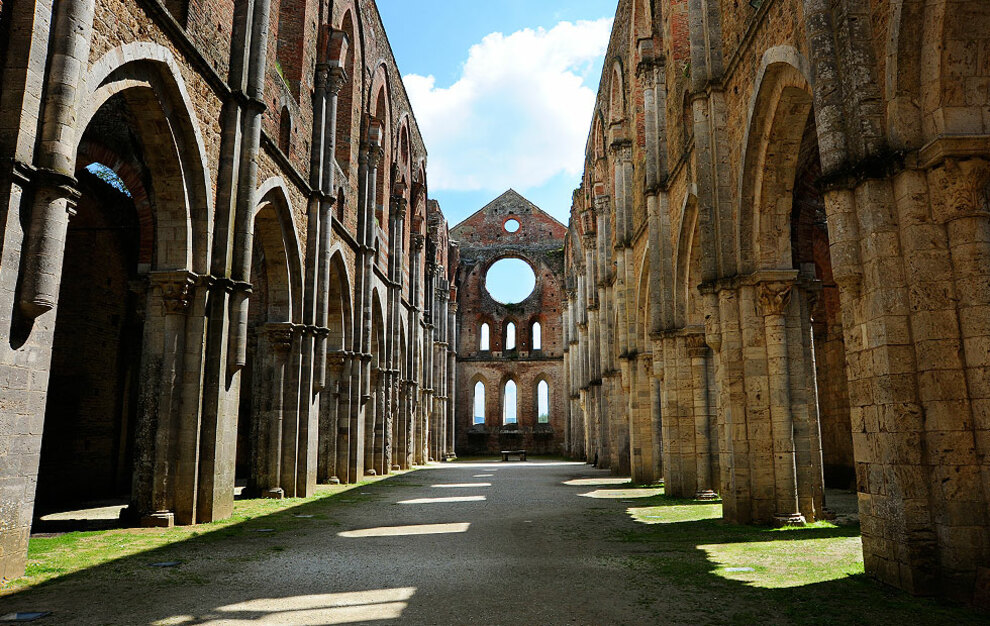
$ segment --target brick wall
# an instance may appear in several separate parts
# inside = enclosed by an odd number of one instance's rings
[[[565,399],[562,358],[563,350],[561,308],[564,297],[562,280],[564,226],[514,192],[509,191],[452,229],[449,236],[459,244],[460,268],[457,275],[459,332],[457,370],[457,445],[459,454],[490,453],[509,448],[523,448],[535,453],[558,453],[563,439]],[[522,303],[506,306],[494,300],[486,290],[485,277],[492,264],[505,257],[519,258],[530,264],[536,275],[535,291]],[[517,425],[503,425],[504,388],[509,379],[517,384]],[[537,386],[542,379],[547,381],[550,393],[550,423],[540,425],[537,413]],[[486,421],[483,426],[474,424],[474,388],[479,379],[486,385]],[[505,328],[510,321],[516,324],[516,350],[505,350]],[[490,351],[480,351],[480,328],[483,323],[490,324]],[[534,321],[541,324],[542,349],[533,351],[532,330]],[[519,221],[519,230],[513,234],[505,230],[504,225],[509,218]]]

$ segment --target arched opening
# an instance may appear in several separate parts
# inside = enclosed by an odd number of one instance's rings
[[[372,323],[370,352],[372,356],[369,397],[365,409],[365,443],[364,450],[366,475],[379,475],[384,473],[384,447],[386,403],[385,392],[385,376],[388,365],[386,360],[385,325],[383,312],[377,290],[372,293]]]
[[[836,289],[833,305],[826,305],[825,285],[831,274],[823,196],[815,184],[820,168],[812,99],[808,82],[795,65],[779,61],[766,66],[754,109],[765,113],[754,117],[748,136],[741,189],[743,210],[740,215],[739,260],[741,271],[757,276],[756,284],[740,289],[755,298],[757,315],[751,319],[753,331],[762,335],[762,353],[748,352],[746,357],[757,362],[745,375],[763,370],[769,394],[746,399],[746,420],[754,421],[757,415],[768,415],[770,428],[732,429],[746,445],[763,447],[769,453],[743,461],[754,465],[751,490],[774,494],[772,500],[742,499],[737,503],[727,501],[723,509],[730,520],[792,522],[819,520],[824,514],[824,461],[838,445],[851,449],[844,351],[838,331],[833,334],[831,346],[825,338],[829,327],[841,328]],[[733,384],[721,374],[723,386]],[[864,546],[871,540],[864,531]]]
[[[550,424],[550,389],[547,380],[540,380],[537,387],[537,420],[539,424]]]
[[[339,478],[338,459],[347,459],[346,438],[337,436],[340,430],[348,421],[348,399],[350,395],[350,377],[346,375],[347,348],[351,343],[351,310],[349,281],[342,256],[336,252],[330,261],[327,300],[327,325],[329,332],[327,339],[327,375],[328,387],[322,395],[318,441],[319,450],[317,475],[319,483],[326,483],[335,477]]]
[[[346,79],[338,95],[338,101],[336,131],[336,161],[345,175],[350,175],[351,169],[351,140],[357,107],[354,106],[356,85],[355,74],[355,52],[357,48],[352,14],[349,9],[344,15],[341,22],[340,29],[346,36],[349,44],[346,48],[344,58],[340,60]]]
[[[506,324],[505,329],[504,349],[507,351],[516,350],[516,327],[515,323],[510,321]]]
[[[481,351],[490,351],[490,325],[486,322],[481,324],[480,330],[479,349]]]
[[[503,391],[503,425],[513,425],[518,423],[517,408],[518,410],[517,391],[517,387],[515,382],[510,379],[505,383]]]
[[[275,53],[275,62],[276,70],[284,82],[288,91],[298,97],[301,86],[304,61],[304,51],[306,22],[305,18],[306,12],[305,0],[279,0],[279,4]]]
[[[838,287],[833,276],[824,196],[816,182],[822,175],[814,114],[809,114],[801,140],[794,184],[791,218],[791,249],[793,265],[806,278],[818,282],[809,294],[807,313],[811,327],[812,350],[820,427],[824,483],[828,488],[851,489],[855,488],[855,466],[853,452],[848,385],[845,369],[846,355]]]
[[[486,390],[483,381],[478,381],[475,385],[474,389],[473,420],[473,425],[484,425],[486,422]]]
[[[169,445],[172,425],[181,413],[181,399],[167,383],[198,373],[187,371],[182,357],[184,342],[203,340],[185,322],[197,290],[187,270],[203,266],[209,207],[193,124],[184,105],[182,92],[163,63],[132,62],[108,74],[98,94],[86,102],[85,125],[76,155],[76,178],[80,181],[76,215],[69,221],[55,323],[35,511],[36,516],[94,501],[130,500],[135,517],[155,511],[176,511],[175,520],[186,523],[194,512],[177,509],[176,500],[186,495],[185,485],[166,485],[163,476],[177,457]]]
[[[252,296],[249,302],[247,359],[241,373],[240,398],[238,414],[235,476],[237,485],[247,486],[247,495],[278,495],[285,484],[295,486],[294,462],[286,456],[294,447],[294,441],[284,440],[296,430],[286,426],[295,421],[296,401],[291,391],[298,383],[292,373],[297,338],[290,324],[292,317],[292,298],[291,293],[293,273],[290,263],[293,236],[285,231],[290,212],[284,196],[276,189],[263,198],[255,215],[251,276]],[[290,462],[283,463],[283,456]]]
[[[535,351],[542,350],[542,327],[539,321],[532,323],[531,332],[531,349]]]
[[[392,188],[391,182],[394,169],[391,158],[391,121],[389,115],[389,94],[386,86],[382,85],[375,96],[374,114],[371,123],[381,125],[381,144],[384,156],[378,168],[375,193],[376,203],[374,212],[377,228],[384,230],[387,237],[389,196],[388,191]]]
[[[139,266],[141,240],[138,215],[132,194],[112,169],[96,163],[77,174],[81,196],[68,230],[54,338],[36,502],[36,516],[93,501],[117,500],[123,505],[130,496],[143,329],[144,290],[131,288],[146,275]]]

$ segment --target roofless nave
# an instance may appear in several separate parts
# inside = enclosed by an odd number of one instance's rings
[[[648,482],[664,478],[670,495],[722,498],[731,522],[797,523],[825,517],[824,485],[857,488],[867,572],[906,591],[990,603],[990,8],[979,0],[761,0],[620,0],[588,143],[585,172],[566,231],[518,199],[517,232],[499,230],[466,263],[429,188],[425,148],[373,1],[240,0],[5,0],[0,6],[0,151],[2,157],[0,297],[0,574],[7,580],[22,573],[33,514],[85,500],[125,496],[131,521],[152,525],[189,524],[229,517],[238,479],[257,497],[306,496],[322,481],[348,481],[445,458],[466,446],[545,445]],[[539,297],[514,308],[489,304],[480,290],[467,315],[463,293],[495,259],[526,254],[520,238],[543,229],[561,244],[538,253]],[[504,406],[510,381],[519,411]]]

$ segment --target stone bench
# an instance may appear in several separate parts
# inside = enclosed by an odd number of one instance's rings
[[[502,450],[501,453],[503,462],[508,462],[510,456],[518,456],[520,461],[526,461],[526,450]]]

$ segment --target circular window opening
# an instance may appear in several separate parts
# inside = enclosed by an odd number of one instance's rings
[[[506,258],[498,261],[491,266],[486,275],[486,289],[493,299],[503,304],[517,304],[522,302],[531,295],[535,287],[536,277],[534,271],[528,263],[520,259]]]
[[[504,227],[505,231],[509,233],[513,233],[517,232],[520,228],[520,224],[518,220],[510,218],[504,223]]]

